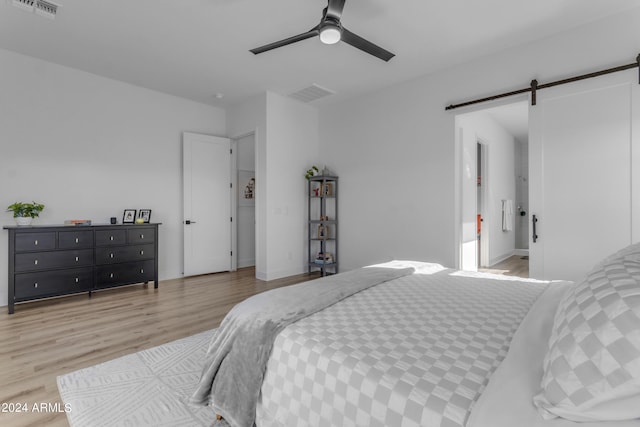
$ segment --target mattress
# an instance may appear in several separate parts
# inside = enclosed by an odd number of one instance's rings
[[[363,291],[287,327],[277,336],[267,367],[257,410],[257,427],[296,426],[426,426],[457,427],[464,426],[475,403],[484,390],[492,374],[507,354],[512,336],[531,307],[548,285],[542,282],[432,268],[428,273],[405,276]]]

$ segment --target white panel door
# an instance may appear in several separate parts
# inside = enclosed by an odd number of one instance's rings
[[[635,77],[630,73],[621,73],[548,89],[538,92],[538,105],[530,107],[530,213],[538,219],[536,226],[537,241],[533,242],[533,231],[530,237],[530,277],[550,279],[579,280],[602,258],[632,242],[632,152],[634,147],[632,131],[634,120],[632,116],[632,103],[638,100],[637,71]]]
[[[231,167],[230,140],[226,138],[184,132],[183,139],[184,216],[183,220],[184,236],[184,274],[187,276],[231,270]]]

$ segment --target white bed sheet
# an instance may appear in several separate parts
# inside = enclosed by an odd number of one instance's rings
[[[556,310],[560,300],[571,284],[570,282],[557,282],[550,285],[532,307],[513,337],[509,351],[502,363],[493,374],[483,393],[474,405],[467,423],[468,427],[640,427],[640,420],[590,423],[578,423],[562,419],[544,420],[539,414],[532,402],[533,396],[538,393],[543,372],[543,364]]]

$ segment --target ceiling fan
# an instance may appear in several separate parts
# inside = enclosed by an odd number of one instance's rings
[[[384,61],[388,61],[396,55],[388,51],[347,30],[341,23],[341,17],[346,0],[328,0],[328,5],[323,11],[322,18],[319,24],[307,32],[256,48],[250,50],[253,54],[258,54],[317,36],[326,44],[335,44],[341,40],[350,45],[379,58]]]

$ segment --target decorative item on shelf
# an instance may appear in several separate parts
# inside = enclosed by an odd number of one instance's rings
[[[319,169],[317,166],[313,165],[311,168],[306,171],[305,177],[308,181],[311,177],[318,175],[319,173]]]
[[[330,264],[334,263],[332,254],[328,252],[319,252],[316,257],[316,258],[313,263],[320,264]]]
[[[314,197],[319,197],[320,195],[320,187],[317,187],[313,188]]]
[[[136,220],[135,222],[139,224],[145,223],[149,223],[150,221],[151,213],[151,209],[140,209],[137,214]]]
[[[123,224],[132,224],[135,222],[136,214],[136,210],[134,209],[125,209],[123,215]]]
[[[71,220],[65,220],[64,223],[65,225],[82,226],[88,226],[92,224],[92,221],[90,220],[83,220],[77,219],[73,219]]]
[[[322,171],[321,170],[321,175],[326,176],[335,176],[336,174],[332,171],[325,165]]]
[[[317,234],[317,238],[320,239],[325,239],[329,238],[329,228],[327,225],[321,224],[318,227]]]
[[[255,206],[256,192],[256,186],[255,171],[243,170],[238,170],[238,206]]]
[[[333,184],[331,183],[325,183],[324,185],[323,192],[323,196],[327,197],[333,195]]]
[[[39,217],[40,211],[41,213],[45,206],[44,204],[36,203],[35,201],[32,203],[27,203],[17,202],[12,204],[7,207],[7,212],[13,212],[13,217],[15,218],[17,225],[21,226],[30,225],[33,219],[34,218]]]

